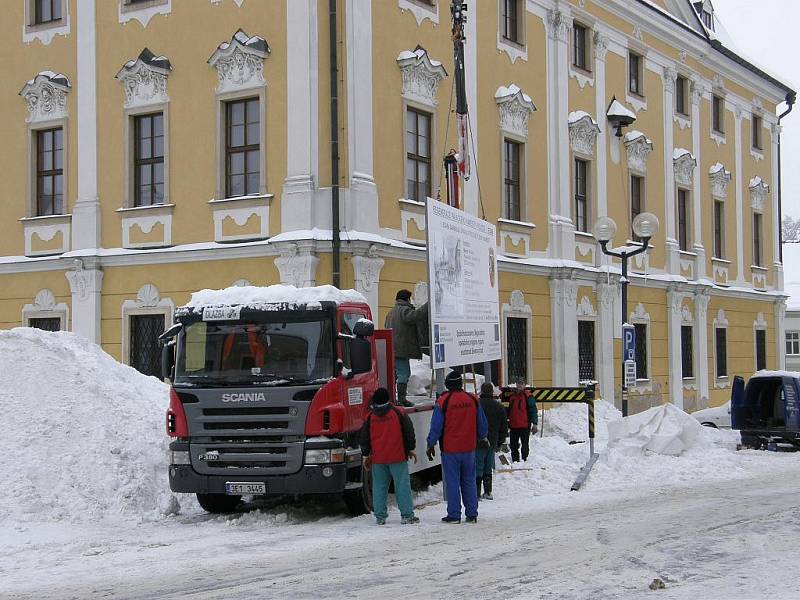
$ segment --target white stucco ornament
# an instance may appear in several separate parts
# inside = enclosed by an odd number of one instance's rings
[[[249,36],[240,28],[233,36],[230,41],[221,43],[209,59],[208,63],[217,70],[219,83],[216,92],[221,93],[262,87],[265,83],[263,76],[263,62],[271,51],[265,39],[259,36]]]
[[[500,86],[495,93],[495,98],[499,112],[501,130],[526,138],[528,133],[528,121],[532,113],[537,110],[530,96],[526,94],[516,85],[512,83],[508,86]]]
[[[396,60],[402,75],[402,93],[404,98],[431,106],[436,106],[438,102],[436,97],[439,83],[448,75],[441,62],[431,59],[426,50],[419,45],[414,51],[407,50],[400,52]]]
[[[595,120],[587,113],[583,111],[576,111],[569,114],[568,118],[568,122],[570,145],[573,151],[586,155],[593,155],[596,137],[600,130],[599,126]]]
[[[32,79],[26,82],[19,94],[26,102],[28,106],[29,116],[26,121],[30,123],[67,118],[67,95],[72,87],[68,78],[63,74],[50,71],[41,71]]]
[[[634,130],[624,135],[624,143],[626,148],[628,167],[633,170],[638,171],[642,173],[646,171],[646,164],[648,155],[653,151],[653,143],[644,133]]]
[[[727,188],[731,178],[731,172],[726,170],[722,164],[718,162],[713,165],[709,170],[709,177],[711,185],[712,196],[716,198],[723,199],[727,197]]]
[[[169,60],[164,56],[157,56],[146,47],[135,60],[127,61],[115,77],[123,84],[126,97],[125,107],[129,108],[163,103],[169,101],[167,93],[167,80],[172,68]]]
[[[749,183],[749,189],[751,197],[751,206],[753,210],[759,211],[763,211],[764,207],[764,202],[770,191],[770,186],[763,181],[758,175],[757,177],[751,179]]]
[[[673,153],[673,163],[675,182],[680,185],[690,186],[693,184],[694,170],[697,164],[695,157],[687,150],[683,148],[676,148]]]

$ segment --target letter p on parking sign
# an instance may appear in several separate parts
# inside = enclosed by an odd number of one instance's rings
[[[636,335],[634,325],[625,324],[623,327],[623,361],[635,361]]]

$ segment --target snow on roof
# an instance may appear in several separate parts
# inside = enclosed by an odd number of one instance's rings
[[[755,373],[751,378],[781,377],[796,378],[800,378],[800,372],[787,371],[783,370],[771,371],[767,370],[763,370]]]
[[[718,162],[714,163],[709,169],[709,174],[713,174],[718,172],[721,171],[725,171],[725,166]]]
[[[429,61],[432,66],[437,67],[442,65],[441,62],[430,58],[430,56],[425,48],[418,46],[414,51],[408,50],[401,51],[397,57],[395,61],[400,61],[410,59],[421,59],[422,57],[427,55]]]
[[[512,83],[508,86],[501,86],[496,90],[495,97],[497,99],[515,95],[521,93],[522,97],[525,102],[532,103],[532,99],[526,94],[516,85],[516,84]]]
[[[756,177],[750,179],[748,188],[749,187],[750,188],[758,187],[763,185],[764,186],[768,189],[769,185],[764,182],[760,176],[756,176]]]
[[[652,142],[643,132],[636,130],[632,130],[624,135],[624,142],[628,143],[640,138],[644,137],[648,144],[652,144]]]
[[[32,86],[34,85],[37,78],[41,76],[47,79],[52,83],[69,88],[72,85],[66,75],[48,70],[40,71],[33,79],[26,81],[27,85]]]
[[[348,302],[367,303],[366,298],[360,293],[354,290],[341,290],[330,285],[300,288],[290,285],[273,285],[265,287],[247,286],[235,286],[216,290],[206,289],[193,293],[190,300],[184,307],[199,308],[206,306],[238,306],[259,307],[276,304],[298,306],[317,304],[325,301],[339,303]]]
[[[593,124],[597,125],[597,123],[590,114],[581,110],[577,110],[579,111],[574,111],[569,113],[568,118],[568,123],[571,124],[575,123],[587,117],[590,119]]]
[[[635,120],[637,116],[633,112],[626,107],[620,102],[618,100],[614,99],[609,106],[607,112],[607,117],[617,117],[621,116],[631,118]]]
[[[684,148],[675,148],[673,151],[673,160],[677,160],[681,158],[682,156],[687,155],[687,154],[693,158],[694,158],[690,151]]]

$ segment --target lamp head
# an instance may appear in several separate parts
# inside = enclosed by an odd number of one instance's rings
[[[647,212],[638,214],[635,218],[632,225],[634,233],[641,238],[651,238],[655,236],[659,229],[659,222],[658,218],[655,214]]]
[[[598,242],[608,242],[612,240],[617,230],[617,226],[615,222],[612,218],[606,216],[604,217],[600,217],[595,223],[593,229],[593,234]]]

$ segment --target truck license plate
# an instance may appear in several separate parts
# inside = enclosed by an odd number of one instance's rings
[[[266,484],[262,482],[226,482],[226,494],[231,495],[266,494]]]

